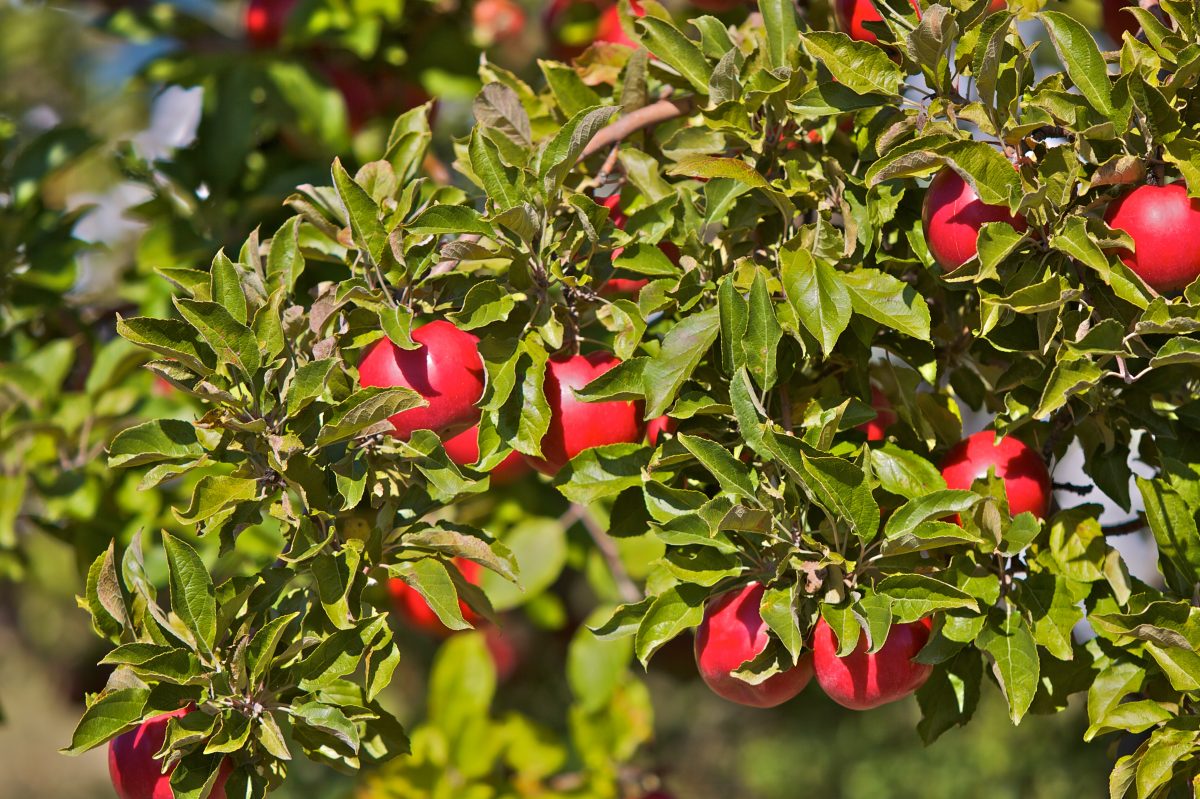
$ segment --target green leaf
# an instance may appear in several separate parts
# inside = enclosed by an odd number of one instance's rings
[[[914,573],[893,575],[886,578],[876,585],[876,592],[891,599],[894,618],[897,623],[910,623],[937,611],[955,609],[980,610],[977,601],[967,593],[947,583],[929,576]]]
[[[646,15],[636,20],[635,26],[644,44],[648,50],[674,69],[688,81],[700,96],[707,96],[709,83],[713,70],[712,66],[697,46],[668,21]]]
[[[649,659],[657,649],[683,632],[699,625],[703,617],[703,602],[706,596],[704,589],[684,584],[669,587],[655,597],[641,621],[635,636],[635,652],[643,667],[647,666]]]
[[[193,425],[183,421],[171,419],[156,419],[122,430],[113,440],[109,447],[108,464],[110,468],[128,468],[156,462],[197,458],[204,454],[204,449],[199,442]]]
[[[471,629],[472,625],[464,619],[455,585],[446,566],[437,558],[423,558],[419,560],[388,565],[388,571],[393,577],[398,578],[417,591],[445,626],[452,630],[462,630]]]
[[[643,471],[648,465],[651,455],[650,450],[640,443],[622,443],[590,448],[585,450],[571,459],[555,478],[554,485],[569,500],[586,506],[602,498],[615,496],[628,488],[640,487],[644,481]]]
[[[1092,106],[1104,116],[1112,117],[1114,113],[1112,101],[1112,88],[1104,59],[1090,31],[1082,24],[1066,14],[1055,11],[1044,11],[1041,15],[1052,43],[1071,80]]]
[[[256,336],[249,327],[239,322],[222,306],[212,302],[205,302],[176,298],[175,305],[180,313],[204,338],[221,360],[231,363],[249,380],[253,380],[262,365]]]
[[[240,274],[222,249],[213,259],[210,276],[210,293],[213,301],[225,307],[236,320],[244,324],[248,321],[248,309],[247,300],[242,288]]]
[[[370,258],[371,263],[377,264],[381,261],[384,250],[387,246],[387,233],[379,219],[380,211],[374,200],[346,171],[339,158],[335,158],[332,168],[333,181],[348,217],[351,231],[356,247]]]
[[[930,312],[925,299],[911,286],[888,274],[870,269],[859,269],[852,272],[837,272],[836,276],[847,290],[854,312],[867,317],[889,328],[922,341],[930,341]]]
[[[619,638],[600,638],[585,625],[581,625],[576,631],[568,647],[566,670],[568,683],[580,709],[586,712],[596,712],[608,703],[621,680],[625,677],[628,664],[633,651],[632,640],[627,637]],[[597,620],[595,612],[589,622]]]
[[[403,387],[381,388],[377,387],[359,388],[355,393],[332,409],[317,438],[317,446],[325,446],[363,434],[378,425],[382,425],[393,415],[411,409],[424,406],[429,403],[414,390]]]
[[[717,307],[713,307],[687,317],[668,331],[657,354],[648,360],[642,369],[643,387],[646,403],[645,418],[650,419],[664,414],[673,402],[683,384],[689,379],[716,339],[720,327]]]
[[[143,719],[150,694],[149,690],[142,688],[125,688],[103,694],[87,708],[73,733],[70,746],[62,750],[63,754],[78,755],[102,744],[133,727]]]
[[[217,363],[216,355],[206,344],[198,340],[195,328],[183,321],[140,317],[125,319],[118,314],[116,326],[118,333],[128,341],[177,361],[200,375],[210,375],[215,371]]]
[[[452,313],[447,316],[460,330],[474,330],[496,322],[506,320],[516,305],[516,301],[511,292],[503,288],[495,280],[481,280],[473,284],[462,301],[461,309]]]
[[[822,261],[815,260],[810,252],[796,242],[784,246],[780,253],[781,278],[787,299],[796,317],[817,341],[826,354],[832,352],[839,337],[849,324],[852,306],[850,293],[837,270]]]
[[[215,592],[211,577],[196,551],[189,544],[163,531],[162,535],[167,562],[172,611],[195,637],[203,653],[212,652],[216,642],[216,605]]]
[[[1147,521],[1154,535],[1159,553],[1159,567],[1168,585],[1179,595],[1190,596],[1200,579],[1200,535],[1193,510],[1176,491],[1160,480],[1151,480],[1138,476],[1136,481],[1145,505]]]
[[[289,294],[294,290],[296,282],[305,269],[305,259],[299,245],[299,229],[302,218],[296,215],[284,223],[271,239],[266,268],[268,278],[272,288],[281,287]]]
[[[614,106],[602,106],[577,112],[545,145],[539,154],[537,165],[537,175],[543,182],[545,192],[549,195],[556,191],[587,145],[600,129],[606,126],[616,110]]]
[[[517,178],[515,172],[506,167],[495,144],[484,135],[479,128],[473,128],[468,144],[468,153],[472,171],[479,180],[488,197],[502,211],[519,205],[523,199],[517,187]]]
[[[1023,616],[1012,607],[1006,605],[1006,609],[993,611],[989,616],[989,621],[977,639],[977,646],[989,655],[993,664],[993,671],[1009,704],[1010,718],[1014,724],[1019,724],[1030,706],[1037,691],[1040,672],[1040,663],[1034,638]]]
[[[717,480],[723,490],[744,498],[755,504],[759,504],[755,484],[746,466],[730,454],[726,448],[711,440],[689,435],[679,434],[677,439]]]
[[[328,386],[330,375],[340,362],[334,358],[325,358],[303,364],[296,369],[288,386],[285,398],[288,417],[292,417],[324,394]]]
[[[431,205],[423,211],[405,227],[407,232],[421,235],[476,234],[486,237],[492,237],[496,235],[492,225],[482,218],[478,211],[468,206],[456,205]]]
[[[234,504],[255,500],[259,494],[258,483],[252,479],[220,475],[206,475],[198,481],[193,491],[189,508],[182,512],[175,510],[175,515],[182,523],[193,524],[206,520]]]
[[[775,314],[775,308],[762,271],[757,269],[749,297],[747,326],[742,342],[746,368],[764,393],[770,391],[774,386],[778,377],[777,362],[778,347],[783,334]]]
[[[759,0],[758,6],[763,19],[769,66],[774,70],[791,65],[789,55],[795,48],[798,41],[798,33],[795,6],[790,0]]]
[[[764,438],[771,451],[806,488],[814,501],[835,519],[845,523],[864,541],[874,538],[880,526],[880,512],[863,469],[842,458],[824,455],[797,438],[775,432]]]
[[[256,689],[267,675],[270,666],[287,626],[300,615],[297,611],[270,620],[255,633],[248,646],[246,656],[250,688]]]
[[[872,473],[882,489],[897,496],[912,497],[924,495],[945,488],[945,481],[938,469],[926,459],[914,453],[901,449],[892,443],[885,443],[882,447],[872,448],[870,452]]]
[[[888,54],[874,44],[854,40],[844,33],[823,31],[811,31],[800,36],[809,55],[823,63],[836,80],[859,94],[877,93],[889,96],[896,96],[905,77],[900,67],[889,58]]]

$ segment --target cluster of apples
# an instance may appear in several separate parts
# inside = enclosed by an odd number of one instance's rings
[[[764,708],[776,706],[798,695],[814,677],[824,692],[836,703],[852,710],[867,710],[902,699],[919,689],[931,675],[932,667],[915,659],[931,637],[933,617],[892,625],[884,644],[872,653],[865,632],[847,657],[838,657],[839,644],[836,634],[822,617],[811,633],[810,648],[792,668],[775,674],[755,685],[734,676],[743,664],[761,654],[769,640],[769,629],[759,610],[765,587],[754,581],[742,587],[722,594],[709,602],[695,636],[695,655],[700,676],[717,695],[743,705]],[[1017,438],[997,436],[989,429],[971,436],[949,449],[942,462],[942,474],[949,488],[965,490],[992,471],[1003,482],[1010,511],[1014,515],[1027,511],[1042,519],[1049,514],[1052,486],[1049,472],[1039,454]],[[881,425],[888,423],[882,411],[891,411],[876,399]],[[882,436],[881,428],[867,431],[871,439]]]
[[[1183,183],[1162,185],[1143,185],[1128,191],[1109,203],[1104,219],[1112,229],[1125,232],[1133,239],[1135,250],[1120,250],[1121,260],[1150,287],[1162,294],[1178,292],[1200,276],[1200,249],[1178,245],[1188,240],[1200,226],[1200,201],[1190,198]],[[953,170],[946,168],[939,172],[932,181],[923,200],[923,228],[930,253],[936,262],[947,271],[958,268],[977,254],[977,236],[984,223],[1005,222],[1018,232],[1027,230],[1027,221],[1004,208],[983,203],[974,189]]]
[[[403,112],[429,101],[429,96],[422,88],[386,69],[366,75],[359,64],[339,59],[336,54],[315,51],[310,54],[313,66],[342,96],[347,112],[347,119],[351,132],[356,132],[373,119]],[[250,0],[244,16],[244,29],[248,40],[255,49],[268,50],[278,47],[290,17],[299,0]]]

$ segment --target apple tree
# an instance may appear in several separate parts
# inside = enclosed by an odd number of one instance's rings
[[[284,202],[290,217],[210,259],[169,267],[172,307],[155,316],[120,316],[118,333],[150,356],[147,369],[199,404],[195,418],[153,418],[120,431],[106,449],[109,469],[136,469],[144,490],[187,482],[174,518],[227,555],[264,526],[278,534],[276,559],[255,571],[212,567],[184,535],[148,531],[122,551],[110,546],[92,564],[83,603],[112,648],[109,686],[93,697],[69,747],[77,752],[155,725],[175,796],[263,796],[284,779],[293,748],[341,770],[377,765],[366,784],[383,797],[471,785],[472,795],[640,796],[620,771],[648,735],[649,704],[635,667],[693,629],[699,676],[723,698],[769,708],[819,690],[860,711],[915,694],[926,742],[970,721],[982,691],[1001,691],[1014,724],[1086,700],[1089,738],[1140,734],[1141,744],[1113,764],[1110,796],[1162,797],[1192,793],[1200,772],[1193,697],[1200,688],[1200,546],[1195,453],[1200,274],[1196,94],[1200,19],[1193,4],[1164,0],[1124,12],[1138,27],[1109,52],[1071,15],[1030,4],[877,2],[835,4],[844,34],[821,8],[763,0],[754,14],[677,20],[654,0],[619,6],[624,43],[601,42],[571,64],[541,60],[536,82],[484,60],[471,130],[453,143],[455,182],[429,179],[429,105],[405,111],[363,164],[334,160],[327,185],[302,184]],[[495,623],[494,603],[534,576],[514,528],[470,509],[497,489],[501,464],[534,466],[587,530],[599,601],[572,641],[570,740],[541,740],[529,718],[490,713],[501,657],[487,658],[485,632],[451,636],[433,674],[428,720],[409,736],[379,699],[404,656],[390,622],[391,595],[446,633]],[[1132,509],[1131,454],[1154,471],[1132,483],[1146,511],[1134,526],[1102,527],[1099,506],[1069,502],[1074,486],[1054,486],[1054,466],[1074,440],[1084,449],[1087,476],[1118,505]],[[1134,579],[1110,538],[1146,526],[1158,542],[1160,581]],[[148,552],[166,557],[166,590],[147,577]],[[468,693],[447,688],[472,663],[480,677]],[[966,410],[990,419],[983,433],[964,427]],[[465,458],[447,445],[472,429]]]

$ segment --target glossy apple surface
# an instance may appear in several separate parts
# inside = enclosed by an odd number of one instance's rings
[[[544,391],[551,414],[549,427],[541,442],[542,458],[526,458],[538,471],[550,476],[556,475],[569,460],[588,448],[618,443],[631,443],[641,440],[644,432],[641,402],[613,401],[585,403],[575,397],[574,391],[583,388],[597,377],[618,365],[621,361],[611,354],[597,351],[587,355],[561,356],[550,359],[547,363],[544,385]]]
[[[247,7],[244,20],[244,26],[248,38],[255,47],[268,48],[276,46],[281,38],[288,18],[298,0],[251,0]]]
[[[444,440],[443,445],[450,459],[458,465],[471,467],[479,460],[478,433],[477,425]],[[529,466],[515,450],[490,471],[492,485],[510,483],[530,472]]]
[[[1200,200],[1190,199],[1182,182],[1164,186],[1141,186],[1110,203],[1104,218],[1110,227],[1128,233],[1134,241],[1135,251],[1122,251],[1121,260],[1150,286],[1160,293],[1179,292],[1200,275],[1200,246],[1195,245],[1200,235]]]
[[[865,27],[865,23],[882,22],[883,18],[872,0],[834,0],[833,7],[834,13],[839,29],[855,40],[873,43],[878,41],[877,36]],[[917,0],[910,0],[910,3],[919,16],[920,12]]]
[[[153,758],[165,741],[167,721],[172,718],[182,717],[193,711],[189,708],[183,708],[154,717],[144,722],[138,727],[117,737],[110,742],[108,753],[109,773],[117,796],[121,799],[174,799],[169,783],[171,769],[164,774],[161,768],[162,762]],[[226,759],[222,764],[216,781],[208,799],[226,799],[225,784],[231,770],[230,762]]]
[[[360,384],[365,387],[409,387],[428,400],[428,406],[403,411],[390,417],[395,436],[406,441],[416,429],[429,429],[440,435],[453,435],[478,423],[480,411],[474,405],[481,398],[484,387],[484,369],[478,351],[478,338],[458,329],[448,322],[439,320],[424,325],[413,331],[412,337],[420,346],[413,350],[402,350],[385,337],[370,347],[359,364]]]
[[[440,636],[449,635],[452,631],[444,625],[419,592],[399,578],[391,578],[388,582],[388,588],[395,608],[405,621],[415,628],[427,633]],[[483,568],[472,561],[456,558],[452,561],[468,582],[478,586]],[[465,620],[473,625],[479,624],[481,618],[460,599],[459,606]]]
[[[660,437],[666,434],[673,434],[677,428],[677,420],[665,415],[650,420],[646,425],[646,440],[653,446],[657,446],[659,442]]]
[[[898,418],[888,397],[879,387],[871,385],[871,404],[877,414],[875,419],[858,426],[859,431],[864,432],[868,441],[881,441],[885,439],[887,429],[896,422]]]
[[[948,271],[958,268],[977,254],[977,239],[980,228],[987,222],[1006,222],[1019,232],[1024,232],[1028,226],[1024,219],[1010,213],[1006,207],[984,204],[974,190],[958,173],[949,168],[943,168],[934,178],[927,190],[922,206],[922,220],[926,241],[932,256],[942,268]]]
[[[928,640],[932,624],[928,618],[911,623],[893,625],[882,648],[874,654],[869,654],[867,637],[862,633],[856,648],[844,658],[837,657],[838,643],[833,630],[822,617],[813,631],[813,667],[819,685],[834,702],[852,710],[867,710],[902,699],[920,688],[932,673],[933,666],[912,662]]]
[[[759,608],[764,591],[763,585],[751,583],[743,587],[726,593],[712,600],[706,605],[703,619],[696,632],[695,643],[695,657],[701,677],[714,693],[730,701],[748,706],[764,708],[774,707],[796,696],[810,681],[813,673],[811,656],[806,653],[795,667],[774,675],[756,686],[732,676],[744,663],[757,655],[767,646],[769,639],[768,627],[761,617]]]
[[[996,476],[1003,480],[1010,511],[1014,516],[1027,510],[1039,518],[1045,518],[1049,512],[1052,488],[1050,474],[1040,454],[1018,439],[1010,436],[996,438],[994,430],[985,430],[971,436],[955,445],[946,455],[942,463],[942,473],[950,489],[969,490],[974,480],[988,476],[989,468],[994,467]]]

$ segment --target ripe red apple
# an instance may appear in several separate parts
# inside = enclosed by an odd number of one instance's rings
[[[597,377],[618,365],[621,361],[610,353],[597,351],[587,355],[559,356],[548,360],[544,383],[544,391],[551,414],[549,427],[541,442],[542,458],[526,457],[530,464],[544,474],[554,476],[571,459],[586,449],[616,443],[635,442],[643,438],[642,402],[613,401],[586,403],[575,398],[574,390],[583,388]]]
[[[444,625],[419,592],[399,578],[393,578],[388,581],[388,587],[395,609],[410,625],[423,632],[439,636],[447,636],[452,632]],[[456,558],[452,561],[468,582],[478,586],[483,568],[472,561]],[[465,620],[473,625],[479,624],[481,618],[460,599],[459,606]]]
[[[914,658],[929,640],[932,622],[928,617],[912,623],[892,625],[882,649],[869,655],[866,634],[861,634],[856,648],[844,658],[837,657],[838,643],[833,630],[823,618],[818,620],[813,635],[813,667],[819,685],[834,702],[852,710],[866,710],[899,700],[919,689],[932,673],[933,666],[912,662]]]
[[[286,26],[287,20],[298,0],[250,0],[245,13],[244,25],[247,36],[254,47],[267,49],[277,45]]]
[[[969,490],[974,480],[987,476],[990,467],[994,467],[995,474],[1003,481],[1010,511],[1014,516],[1027,510],[1039,518],[1045,518],[1049,513],[1052,488],[1050,474],[1040,454],[1018,439],[1009,436],[997,439],[993,430],[985,430],[971,436],[955,445],[946,455],[942,463],[942,474],[951,489]]]
[[[480,412],[475,406],[484,390],[484,368],[478,352],[478,338],[442,319],[425,324],[412,332],[412,339],[421,345],[413,350],[402,350],[385,337],[370,347],[359,364],[360,384],[365,387],[409,387],[429,401],[428,406],[403,411],[390,417],[396,437],[406,441],[416,429],[429,429],[440,435],[454,435],[477,423]]]
[[[1006,207],[989,205],[982,202],[973,188],[956,171],[944,167],[935,177],[929,186],[923,201],[922,218],[924,233],[931,255],[942,268],[948,271],[958,268],[977,254],[977,237],[982,225],[989,222],[1008,222],[1018,233],[1027,230],[1027,222],[1021,217],[1011,214]]]
[[[1137,18],[1133,14],[1122,12],[1122,9],[1136,4],[1125,0],[1103,0],[1102,14],[1103,18],[1103,28],[1119,49],[1123,44],[1123,34],[1127,32],[1131,35],[1136,35],[1140,28]]]
[[[1193,243],[1200,230],[1200,200],[1190,199],[1182,182],[1163,186],[1140,186],[1109,204],[1105,220],[1111,228],[1128,233],[1134,241],[1135,252],[1121,251],[1120,256],[1123,262],[1150,286],[1160,293],[1170,293],[1182,290],[1200,275],[1200,249]]]
[[[450,459],[459,466],[472,466],[479,460],[478,433],[478,424],[443,441],[443,445]],[[491,482],[494,486],[509,483],[520,478],[530,471],[529,466],[515,450],[490,471]]]
[[[882,17],[872,0],[834,0],[834,13],[840,30],[856,40],[872,43],[878,42],[877,36],[865,27],[863,23],[882,22]],[[920,10],[916,0],[910,0],[910,4],[920,16]]]
[[[475,33],[479,40],[485,47],[495,43],[502,43],[519,39],[525,29],[526,17],[524,9],[514,0],[476,0],[472,10],[472,20]]]
[[[677,428],[677,420],[665,415],[663,415],[649,421],[646,426],[646,440],[653,446],[657,446],[660,436],[670,433],[673,434]]]
[[[184,716],[193,710],[189,707],[163,714],[145,721],[138,727],[119,736],[110,742],[108,754],[109,772],[118,799],[174,799],[169,780],[173,767],[166,772],[162,773],[162,762],[153,757],[161,748],[165,740],[167,723],[170,718]],[[208,799],[226,799],[225,784],[232,769],[229,761],[224,759]]]
[[[764,708],[774,707],[796,696],[809,682],[813,674],[811,654],[806,653],[792,669],[773,675],[758,685],[752,685],[733,676],[742,664],[759,654],[768,645],[769,629],[760,614],[760,604],[765,589],[758,582],[724,593],[706,605],[702,622],[697,629],[695,639],[695,657],[701,677],[713,692],[730,701],[748,706]]]
[[[898,417],[888,397],[879,387],[871,385],[871,404],[877,414],[875,419],[858,426],[859,430],[865,433],[868,441],[883,441],[886,437],[886,429],[897,421]]]

